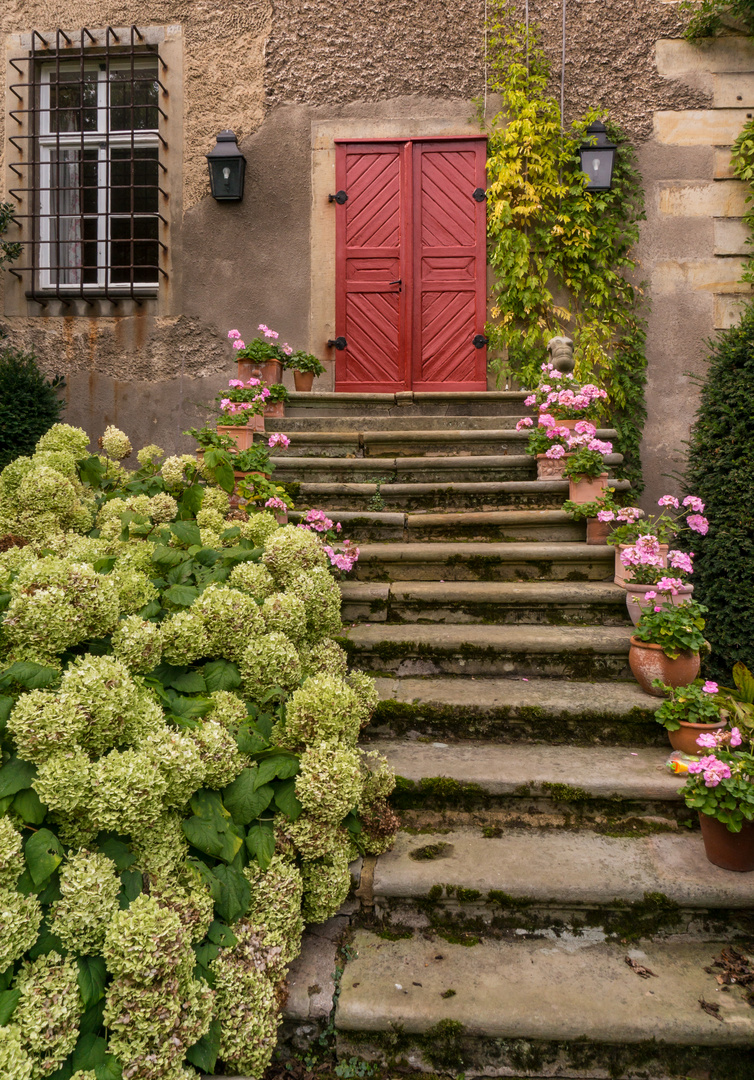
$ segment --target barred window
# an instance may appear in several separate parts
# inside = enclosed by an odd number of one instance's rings
[[[25,222],[27,261],[20,271],[30,274],[30,294],[64,297],[103,294],[111,298],[154,294],[162,274],[166,247],[160,231],[166,194],[161,178],[166,169],[162,159],[165,88],[161,80],[161,59],[155,45],[147,45],[138,28],[126,31],[81,32],[79,43],[58,30],[52,51],[43,35],[33,34],[28,81],[11,87],[17,98],[22,96],[31,103],[10,113],[28,116],[26,140],[29,145],[23,165],[10,168],[29,181],[11,194],[28,194],[27,212],[18,215]]]

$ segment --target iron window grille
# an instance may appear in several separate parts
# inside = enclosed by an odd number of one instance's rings
[[[135,25],[128,31],[108,29],[97,33],[84,28],[76,40],[60,30],[46,37],[34,30],[27,58],[9,61],[25,81],[11,82],[10,90],[17,101],[9,116],[22,130],[9,136],[20,160],[9,165],[19,183],[9,191],[22,211],[16,215],[24,231],[25,262],[10,271],[29,283],[26,294],[43,303],[52,296],[66,304],[73,296],[88,300],[101,295],[114,302],[128,295],[139,304],[144,295],[155,294],[160,279],[166,277],[164,230],[167,220],[161,212],[168,197],[162,182],[166,169],[160,153],[168,147],[160,129],[168,118],[164,108],[168,92],[161,78],[167,67],[158,50]]]

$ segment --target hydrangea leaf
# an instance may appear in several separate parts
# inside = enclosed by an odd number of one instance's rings
[[[57,669],[44,666],[31,661],[17,661],[0,674],[0,686],[6,687],[15,682],[27,689],[44,689],[59,679],[60,675]]]
[[[249,882],[240,870],[229,866],[218,866],[212,871],[221,883],[220,898],[215,904],[215,909],[224,922],[232,924],[247,913],[251,897],[251,887]]]
[[[276,785],[274,791],[274,798],[275,804],[291,821],[295,821],[300,815],[304,807],[295,795],[295,780],[291,779]]]
[[[264,872],[268,869],[275,851],[275,839],[271,818],[261,823],[253,825],[249,830],[246,840],[247,850],[256,858],[260,867]]]
[[[178,676],[173,681],[172,685],[175,689],[184,694],[203,693],[207,692],[208,688],[204,678],[198,671],[190,671]]]
[[[255,730],[255,725],[243,725],[239,728],[236,739],[239,750],[242,754],[253,755],[259,753],[268,748],[269,744],[262,734]]]
[[[91,456],[76,462],[81,480],[92,487],[99,489],[107,470],[102,461],[96,456]]]
[[[202,968],[209,969],[210,963],[219,956],[220,950],[216,944],[210,943],[206,943],[193,947],[197,961]]]
[[[100,956],[76,957],[79,971],[77,982],[85,1010],[95,1004],[104,997],[108,974],[104,959]]]
[[[192,576],[194,572],[194,564],[191,558],[170,569],[165,576],[167,583],[171,585],[178,585],[185,584]]]
[[[224,691],[231,691],[241,686],[241,677],[237,665],[227,660],[219,659],[205,664],[203,670],[206,687],[209,692]]]
[[[205,547],[196,552],[194,559],[203,566],[210,567],[214,565],[221,556],[220,552],[212,548],[207,548]]]
[[[249,768],[243,770],[236,779],[223,791],[223,801],[226,808],[231,814],[236,823],[242,825],[249,825],[268,807],[273,797],[274,789],[269,785],[258,786],[255,781],[258,768]]]
[[[0,1027],[7,1025],[12,1016],[21,997],[21,990],[6,990],[0,993]]]
[[[286,779],[296,776],[300,769],[298,758],[289,754],[276,754],[266,759],[259,764],[255,777],[255,786],[259,787],[275,778]]]
[[[16,703],[12,697],[0,696],[0,733],[5,729],[12,707]]]
[[[80,1035],[95,1034],[99,1032],[103,1025],[105,1001],[104,997],[83,1012],[79,1025]]]
[[[136,870],[125,869],[120,875],[122,886],[120,897],[120,905],[121,909],[127,908],[131,902],[137,898],[143,892],[143,877],[140,871]]]
[[[207,1074],[212,1074],[219,1054],[221,1037],[221,1024],[219,1019],[215,1018],[210,1023],[208,1031],[200,1040],[187,1050],[186,1057],[189,1062]]]
[[[47,808],[42,802],[34,789],[29,788],[17,793],[13,800],[12,807],[25,823],[31,825],[40,825],[45,819]]]
[[[39,885],[44,881],[55,871],[62,861],[64,850],[59,840],[50,830],[41,829],[30,837],[25,846],[25,856],[28,869],[35,884]]]
[[[104,854],[114,862],[117,870],[120,872],[127,869],[136,861],[136,857],[125,842],[114,836],[105,836],[101,833],[102,839],[98,838],[97,845],[100,852]]]
[[[204,496],[204,490],[199,484],[192,484],[183,491],[178,501],[180,518],[193,517],[201,508]]]
[[[195,545],[201,547],[201,535],[199,527],[193,522],[183,520],[174,522],[170,525],[170,530],[179,542],[188,547]]]
[[[66,950],[59,938],[51,932],[46,922],[44,919],[40,927],[39,935],[36,942],[29,951],[28,958],[32,960],[54,951],[64,956],[66,954]]]
[[[12,598],[12,594],[8,592],[0,592],[0,612],[4,611],[9,605]]]
[[[175,567],[187,559],[187,554],[179,549],[159,545],[155,548],[152,557],[152,562],[159,566]]]
[[[106,1040],[93,1033],[88,1033],[79,1039],[72,1055],[71,1061],[74,1071],[79,1070],[83,1071],[92,1070],[97,1066],[105,1063],[106,1053]]]
[[[231,947],[237,944],[238,939],[230,928],[218,920],[213,920],[207,932],[207,936],[211,942],[226,948]]]
[[[31,782],[36,775],[36,768],[32,763],[13,757],[8,760],[0,769],[0,798],[15,794],[30,787]]]
[[[106,1054],[104,1062],[96,1065],[94,1069],[96,1080],[122,1080],[123,1074],[121,1065],[117,1058],[111,1054]]]
[[[194,794],[190,801],[195,816],[182,823],[182,828],[189,842],[200,851],[229,864],[243,845],[243,840],[233,827],[229,815],[217,793],[203,790]]]
[[[12,963],[0,976],[0,991],[7,989],[11,984],[13,980],[15,972],[14,966]]]
[[[170,602],[180,607],[188,607],[196,600],[199,595],[199,591],[196,587],[183,585],[173,585],[165,591],[164,596]]]

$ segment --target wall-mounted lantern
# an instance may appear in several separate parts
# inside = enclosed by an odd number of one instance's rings
[[[216,201],[241,201],[243,194],[246,159],[238,147],[235,134],[229,130],[224,130],[217,135],[216,145],[206,156],[208,163],[211,192]]]
[[[613,168],[617,146],[608,139],[606,126],[602,122],[598,121],[589,125],[586,131],[587,140],[579,148],[581,171],[587,175],[589,179],[585,186],[586,190],[597,191],[603,191],[611,189]]]

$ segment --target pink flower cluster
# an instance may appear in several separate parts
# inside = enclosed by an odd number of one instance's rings
[[[334,528],[336,524],[322,510],[310,509],[307,512],[303,522],[299,523],[299,528],[321,533],[325,533]],[[340,531],[341,527],[339,522],[336,531]]]
[[[268,447],[272,448],[279,445],[286,449],[290,446],[290,439],[283,433],[278,432],[272,434],[268,440]]]
[[[637,507],[623,507],[616,511],[610,510],[606,510],[598,512],[598,520],[605,522],[609,522],[615,520],[625,524],[634,522],[643,516],[643,510]]]
[[[574,411],[582,411],[590,407],[595,401],[607,399],[607,392],[593,384],[586,384],[576,391],[569,387],[560,390],[544,385],[539,390],[547,395],[539,407],[539,412],[547,412],[551,406]],[[533,401],[527,398],[524,404],[535,404],[536,396]]]
[[[677,595],[685,584],[683,580],[679,578],[675,578],[668,576],[662,576],[657,583],[657,589],[661,592],[671,593],[673,595]]]
[[[682,504],[673,496],[667,495],[661,497],[658,501],[659,506],[680,510],[682,505],[687,514],[686,523],[689,528],[702,535],[706,535],[709,528],[709,523],[702,513],[705,505],[701,499],[695,496],[689,496],[685,497]],[[688,510],[695,511],[689,515]]]
[[[268,499],[264,504],[265,508],[275,511],[283,512],[287,510],[287,505],[284,500],[279,497],[275,496]]]
[[[271,339],[275,339],[279,338],[279,333],[269,328],[264,324],[259,324],[258,329],[262,331],[265,336]]]
[[[360,552],[358,547],[352,546],[351,541],[345,539],[341,551],[337,551],[330,546],[325,545],[324,549],[330,560],[331,565],[344,572],[350,572],[355,564],[358,560]]]
[[[697,745],[706,749],[716,749],[720,747],[736,747],[742,744],[742,737],[738,727],[734,727],[729,731],[706,732],[699,735],[696,740]]]
[[[710,787],[717,787],[721,780],[730,778],[731,771],[729,766],[712,755],[702,757],[698,762],[690,762],[688,766],[689,773],[694,774],[703,773],[705,786]]]
[[[533,425],[533,419],[527,416],[518,421],[516,425],[516,430],[519,431],[525,428],[531,428]]]
[[[668,552],[667,560],[670,567],[681,571],[688,574],[693,572],[693,553],[687,553],[675,550]]]

